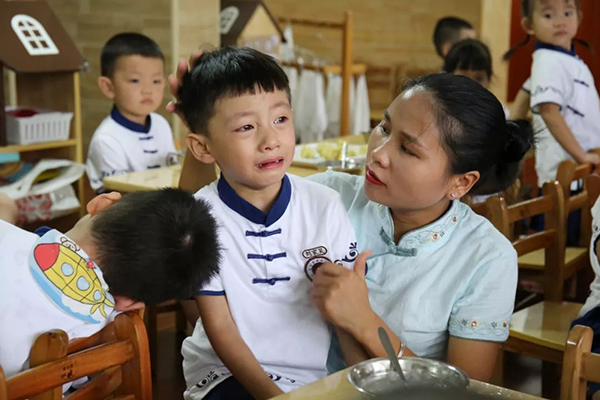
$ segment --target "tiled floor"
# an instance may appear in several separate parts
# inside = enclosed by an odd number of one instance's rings
[[[185,335],[176,333],[172,326],[158,333],[158,358],[153,385],[155,400],[164,400],[181,399],[185,388],[185,384],[182,373],[182,357],[180,351],[181,343]],[[505,373],[505,386],[518,391],[541,396],[541,362],[535,359],[513,355],[508,355],[506,360],[507,366]]]

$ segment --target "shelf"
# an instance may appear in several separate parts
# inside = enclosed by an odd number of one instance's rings
[[[19,152],[26,152],[31,151],[51,149],[62,148],[74,147],[78,144],[76,139],[70,139],[65,141],[59,141],[40,143],[25,145],[16,145],[0,146],[0,153]]]

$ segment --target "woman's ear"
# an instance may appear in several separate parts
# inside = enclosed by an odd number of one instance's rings
[[[209,145],[209,140],[207,136],[200,134],[193,133],[189,133],[186,137],[186,142],[188,150],[190,151],[195,158],[203,163],[208,164],[214,163],[216,161],[210,150]]]
[[[98,79],[98,85],[102,94],[106,97],[111,100],[113,100],[115,96],[114,87],[110,78],[104,76],[100,76]]]
[[[452,182],[447,193],[446,197],[451,200],[456,200],[461,198],[467,194],[475,184],[479,181],[480,177],[480,173],[477,171],[472,171],[461,175],[457,175],[452,178]]]
[[[530,35],[534,35],[533,28],[531,21],[531,19],[526,17],[523,17],[521,20],[521,25],[523,29],[526,33]]]
[[[137,310],[141,309],[145,307],[145,303],[143,302],[136,301],[124,296],[114,296],[115,304],[114,308],[116,311],[123,312]]]

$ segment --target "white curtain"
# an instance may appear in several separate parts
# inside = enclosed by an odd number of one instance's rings
[[[301,143],[309,143],[323,140],[324,133],[327,127],[327,118],[324,93],[324,83],[322,73],[310,70],[303,70],[301,73],[296,94],[296,101],[293,102],[294,108],[294,122],[296,133],[296,137],[299,138]]]
[[[359,134],[371,131],[370,130],[370,109],[367,84],[365,75],[363,74],[358,77],[356,87],[355,99],[352,116],[353,114],[352,134]]]

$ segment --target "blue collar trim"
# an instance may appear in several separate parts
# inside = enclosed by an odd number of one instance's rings
[[[577,57],[576,50],[574,45],[571,46],[571,50],[569,51],[565,49],[562,47],[538,41],[535,45],[535,50],[542,49],[546,49],[556,51],[575,57]]]
[[[266,214],[239,196],[227,182],[221,173],[217,186],[219,197],[228,207],[240,215],[254,223],[263,225],[267,227],[278,221],[285,212],[291,199],[291,184],[287,175],[283,176],[281,190],[274,204],[268,213]]]
[[[113,105],[110,115],[112,119],[120,125],[132,131],[139,133],[149,133],[151,126],[151,117],[149,114],[146,120],[146,124],[144,125],[131,121],[121,114],[117,107]]]

